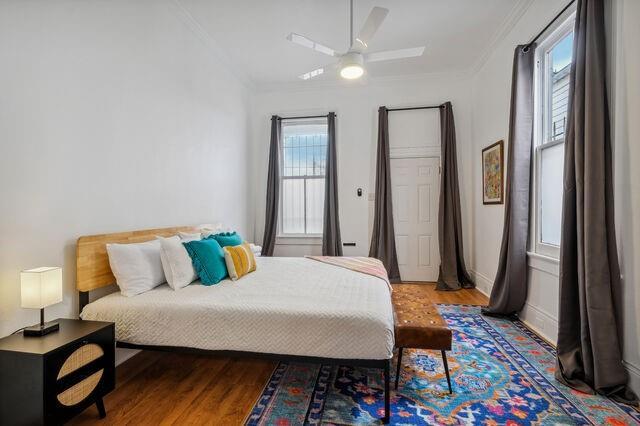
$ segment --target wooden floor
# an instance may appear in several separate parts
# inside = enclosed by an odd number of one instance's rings
[[[95,406],[89,408],[70,423],[76,425],[98,424],[103,425],[187,425],[191,424],[230,425],[242,424],[257,399],[277,363],[263,360],[218,358],[212,356],[188,355],[144,351],[117,367],[117,388],[105,398],[107,417],[100,421]],[[408,284],[397,285],[410,285],[427,300],[433,303],[470,304],[481,305],[487,304],[487,298],[477,290],[462,290],[454,292],[436,292],[434,283]]]

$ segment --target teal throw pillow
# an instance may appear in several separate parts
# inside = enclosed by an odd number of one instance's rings
[[[234,246],[241,245],[244,241],[241,236],[235,232],[227,232],[215,234],[211,235],[207,238],[216,240],[220,245],[221,247]]]
[[[228,276],[223,249],[215,239],[205,239],[187,242],[183,244],[192,260],[193,266],[200,280],[203,285],[211,285],[216,284]]]

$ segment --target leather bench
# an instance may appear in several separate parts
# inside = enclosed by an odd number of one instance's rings
[[[442,357],[449,390],[452,394],[451,382],[446,355],[446,351],[451,350],[452,340],[452,333],[445,321],[438,312],[436,306],[426,300],[409,285],[399,285],[393,287],[392,300],[394,311],[395,333],[395,345],[398,350],[397,372],[396,373],[395,386],[397,390],[398,385],[404,348],[440,350]]]

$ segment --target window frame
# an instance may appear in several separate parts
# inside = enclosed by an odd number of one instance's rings
[[[304,226],[306,231],[307,223],[307,212],[306,205],[307,201],[306,192],[306,188],[307,180],[318,179],[322,179],[326,181],[326,163],[325,166],[325,173],[321,176],[312,175],[310,176],[285,176],[284,169],[284,129],[286,125],[327,125],[327,145],[328,143],[328,113],[326,117],[316,118],[305,120],[292,120],[282,119],[281,126],[281,138],[279,142],[279,170],[280,174],[279,183],[279,202],[277,229],[277,238],[281,240],[285,240],[289,238],[296,239],[304,239],[319,240],[323,238],[323,233],[285,233],[283,229],[283,214],[284,210],[283,206],[284,190],[283,186],[284,180],[295,179],[302,179],[304,183]]]
[[[575,16],[575,8],[571,9],[564,20],[548,34],[536,48],[534,87],[534,144],[533,209],[532,234],[534,238],[531,244],[531,249],[537,254],[557,260],[560,254],[560,246],[543,242],[541,221],[542,217],[541,192],[542,166],[542,154],[544,150],[563,144],[565,140],[566,124],[562,137],[558,138],[551,137],[551,130],[553,114],[552,107],[552,85],[547,83],[551,78],[550,68],[551,52],[555,46],[574,30]]]

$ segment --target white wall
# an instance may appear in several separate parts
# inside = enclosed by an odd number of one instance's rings
[[[528,42],[565,4],[563,0],[540,0],[532,3],[515,25],[494,47],[483,66],[475,73],[473,84],[473,132],[474,136],[473,157],[479,161],[473,162],[473,224],[474,262],[471,267],[476,277],[479,289],[489,294],[497,268],[502,234],[504,205],[482,205],[481,149],[501,139],[505,140],[505,150],[507,146],[509,110],[513,53],[516,45]],[[542,312],[550,323],[536,324],[538,330],[551,340],[555,340],[553,323],[557,309],[557,285],[535,285],[539,271],[533,270],[530,277],[532,281],[529,302],[535,297],[537,311]]]
[[[635,0],[614,0],[610,26],[612,38],[609,43],[612,66],[612,117],[615,151],[615,187],[618,246],[624,282],[624,359],[630,373],[633,387],[640,391],[640,344],[637,313],[640,308],[639,274],[635,265],[640,264],[640,252],[636,249],[640,244],[640,173],[637,165],[640,161],[640,150],[636,141],[640,139],[640,125],[636,119],[640,114],[640,52],[637,47],[640,34],[637,21],[640,17],[640,3]],[[496,45],[484,64],[473,77],[473,159],[479,159],[482,148],[500,139],[507,140],[512,59],[515,46],[528,41],[567,3],[563,0],[535,0],[508,34]],[[472,268],[480,289],[489,295],[496,272],[501,241],[504,205],[482,206],[481,191],[482,179],[479,161],[473,161],[473,259]],[[551,342],[556,342],[558,323],[558,263],[538,257],[529,257],[529,291],[527,303],[520,317]]]
[[[375,192],[375,165],[377,141],[377,111],[379,106],[437,105],[445,101],[452,101],[457,129],[464,231],[467,253],[471,254],[470,205],[464,201],[469,199],[468,188],[471,179],[470,152],[471,137],[470,102],[470,79],[464,75],[429,75],[371,81],[366,84],[339,84],[301,89],[286,89],[257,93],[253,107],[254,126],[253,137],[254,176],[253,197],[255,216],[254,240],[261,242],[263,234],[270,118],[272,114],[287,116],[321,114],[334,110],[337,114],[336,130],[337,134],[339,201],[342,242],[356,242],[356,247],[344,247],[344,255],[368,255],[370,230],[372,225],[373,203],[367,195]],[[400,147],[423,143],[425,147],[434,144],[434,132],[436,136],[435,146],[439,146],[439,132],[438,109],[403,113],[390,113],[390,144]],[[321,245],[277,245],[274,254],[282,256],[298,256],[311,253],[320,254]],[[363,197],[357,197],[356,191],[359,187],[363,188]],[[407,114],[402,117],[393,114]]]
[[[638,44],[640,37],[640,28],[637,23],[640,18],[640,3],[636,0],[614,0],[610,22],[612,30],[612,36],[609,42],[612,71],[611,97],[614,146],[616,228],[624,288],[623,302],[624,334],[624,359],[628,369],[631,373],[632,385],[636,391],[640,392],[640,317],[640,272],[638,268],[640,264],[640,166],[640,119],[640,51]]]
[[[77,316],[77,296],[75,290],[75,240],[82,235],[168,226],[223,222],[244,232],[249,230],[247,213],[248,117],[249,94],[244,85],[223,66],[210,45],[186,15],[171,1],[15,1],[0,2],[0,336],[38,321],[38,311],[20,308],[19,271],[28,268],[46,265],[64,266],[64,302],[47,309],[47,319]]]

